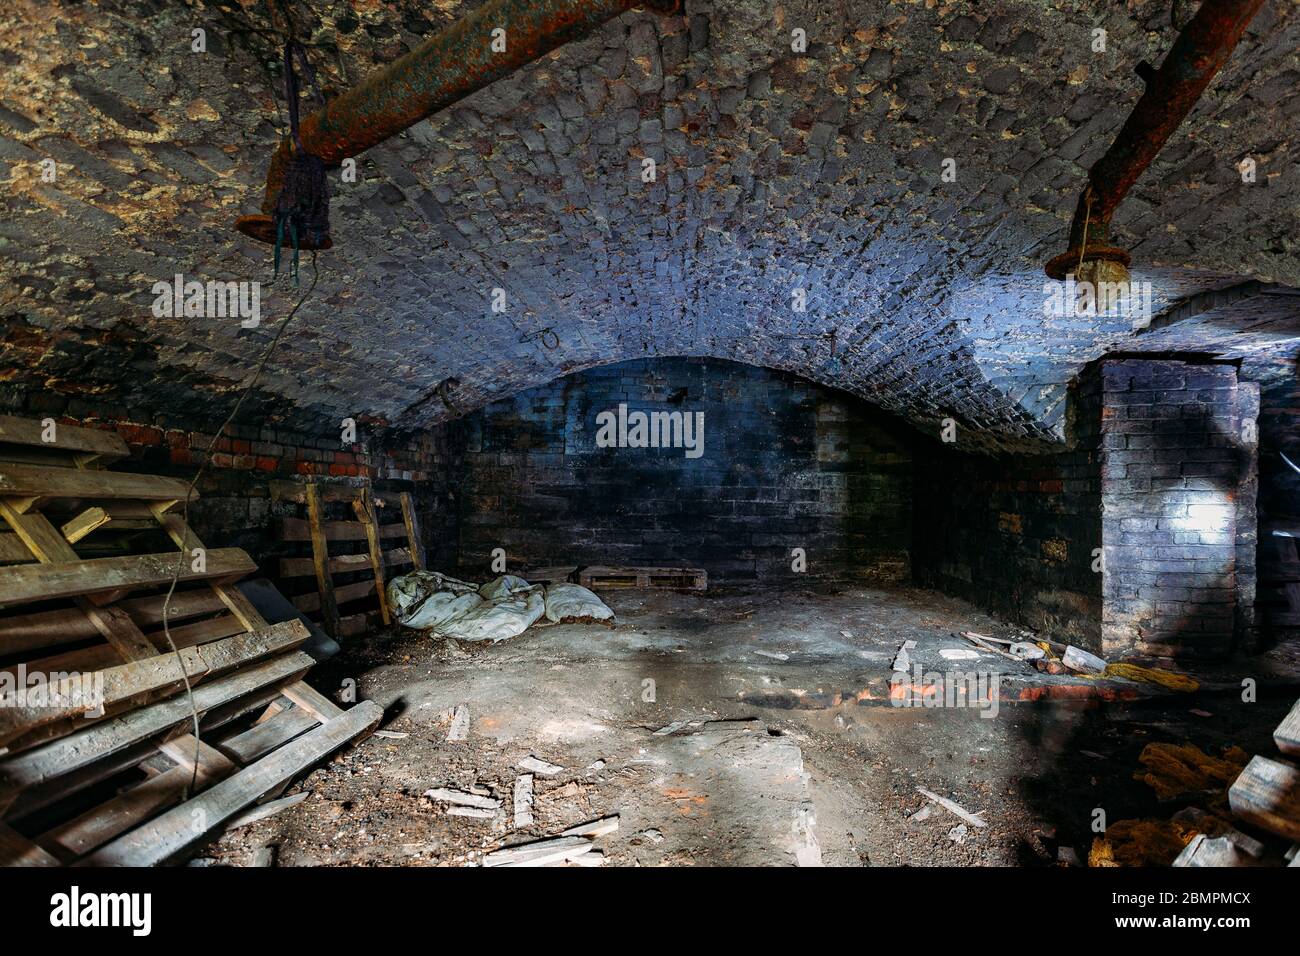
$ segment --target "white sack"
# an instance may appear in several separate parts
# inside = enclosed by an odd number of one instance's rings
[[[483,602],[474,585],[437,572],[414,571],[391,580],[386,589],[389,604],[399,624],[418,629],[433,629],[446,622],[458,618]]]
[[[519,635],[541,617],[545,610],[545,601],[540,588],[518,592],[512,596],[494,601],[485,601],[459,618],[441,626],[438,631],[443,635],[469,641],[489,640],[493,643]]]
[[[555,622],[579,620],[612,621],[614,617],[612,610],[594,593],[588,589],[577,584],[565,583],[556,583],[546,589],[545,604],[545,613],[548,621]]]

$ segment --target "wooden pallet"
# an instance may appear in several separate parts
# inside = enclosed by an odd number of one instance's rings
[[[291,596],[297,609],[319,621],[327,633],[334,638],[353,636],[377,625],[392,623],[385,590],[389,569],[407,566],[424,569],[415,511],[410,494],[403,492],[394,497],[376,495],[368,484],[272,482],[272,500],[293,502],[305,506],[306,517],[281,519],[282,540],[310,544],[310,556],[281,558],[278,575],[284,580],[315,578],[315,590]],[[327,508],[345,506],[356,520],[327,520]],[[330,542],[362,548],[354,553],[330,554]],[[400,511],[400,519],[382,523],[380,517],[392,510],[391,500]],[[348,583],[336,582],[337,575],[370,575]],[[341,606],[372,605],[341,614]]]
[[[705,591],[708,585],[707,573],[704,569],[684,568],[587,566],[578,572],[578,584],[593,591],[619,589],[664,589]]]
[[[240,549],[207,549],[187,525],[178,507],[189,494],[188,485],[175,479],[100,470],[103,463],[127,457],[126,443],[112,433],[0,416],[0,679],[0,819],[0,865],[89,863],[143,865],[164,861],[205,836],[244,806],[276,793],[300,770],[377,725],[381,712],[371,703],[343,712],[301,680],[314,661],[299,649],[311,635],[298,620],[270,626],[233,583],[257,567]],[[46,695],[34,700],[13,689],[30,687],[32,674],[48,675]],[[179,564],[182,572],[170,603],[165,595]],[[162,628],[165,604],[170,641]]]

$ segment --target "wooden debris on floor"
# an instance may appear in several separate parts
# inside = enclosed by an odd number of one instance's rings
[[[185,521],[183,503],[196,497],[186,481],[101,468],[128,456],[127,444],[113,432],[0,416],[0,691],[6,698],[0,708],[0,865],[150,865],[168,861],[266,799],[275,800],[299,773],[376,727],[383,711],[371,702],[344,712],[301,680],[314,662],[301,648],[311,635],[300,621],[270,625],[233,582],[257,569],[250,557],[238,548],[207,548]],[[32,675],[57,675],[32,696]]]
[[[278,575],[286,584],[303,579],[314,579],[315,588],[291,596],[297,609],[319,621],[326,632],[336,639],[360,634],[374,626],[392,623],[384,587],[392,569],[406,567],[422,570],[425,566],[413,501],[407,491],[394,495],[374,491],[369,484],[311,480],[307,482],[271,481],[271,499],[303,505],[306,516],[281,519],[282,541],[310,546],[310,556],[281,558]],[[330,553],[332,545],[357,548],[355,553]],[[331,520],[330,510],[347,514],[345,519]]]

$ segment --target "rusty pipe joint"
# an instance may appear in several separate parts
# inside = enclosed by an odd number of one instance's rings
[[[1178,35],[1158,70],[1141,70],[1146,87],[1108,151],[1091,167],[1088,184],[1074,212],[1067,251],[1051,259],[1044,268],[1050,278],[1062,279],[1079,269],[1082,263],[1127,280],[1128,253],[1110,244],[1110,222],[1119,204],[1193,108],[1203,92],[1231,54],[1264,0],[1204,0],[1197,12]]]
[[[375,73],[300,122],[299,137],[304,150],[320,159],[328,170],[339,167],[345,158],[354,157],[572,40],[584,38],[608,21],[639,5],[665,17],[680,12],[683,0],[489,0],[474,11]],[[284,138],[271,157],[260,214],[240,216],[235,225],[241,233],[264,242],[275,242],[275,227],[272,214],[283,186],[291,152],[291,143]],[[317,248],[330,248],[327,236]]]

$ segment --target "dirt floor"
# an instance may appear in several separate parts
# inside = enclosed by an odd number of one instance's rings
[[[388,712],[380,733],[342,753],[286,792],[309,794],[303,801],[259,822],[237,827],[196,852],[194,865],[467,865],[494,849],[558,834],[570,826],[617,814],[618,830],[597,838],[586,865],[1056,865],[1087,858],[1098,808],[1111,820],[1171,814],[1134,775],[1143,746],[1151,742],[1194,743],[1213,755],[1230,743],[1256,753],[1271,748],[1269,734],[1297,696],[1275,655],[1220,669],[1197,694],[1177,694],[1113,681],[1124,693],[1097,693],[1085,680],[1043,677],[1027,665],[975,650],[960,631],[1021,640],[1028,633],[995,620],[963,602],[921,589],[848,589],[835,592],[717,591],[702,593],[615,590],[602,595],[617,614],[617,625],[565,624],[535,628],[495,646],[464,644],[397,628],[358,639],[312,673],[311,683],[346,704],[349,695],[379,701]],[[1003,674],[1000,706],[894,707],[886,684],[899,646],[913,639],[915,662],[947,676],[957,668]],[[533,822],[516,828],[513,801],[519,762],[531,756],[559,766],[554,774],[535,773]],[[501,801],[489,817],[456,816],[426,791],[452,788]],[[954,802],[987,824],[980,828],[930,801],[920,788]],[[1088,700],[1031,699],[1044,686],[1089,692]],[[447,740],[457,707],[469,708],[468,739]],[[1259,680],[1259,702],[1241,702],[1241,677]]]

